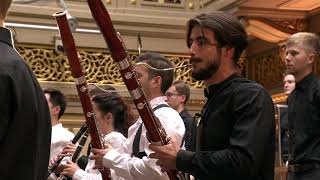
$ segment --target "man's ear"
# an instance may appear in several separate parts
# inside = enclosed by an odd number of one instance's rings
[[[181,100],[184,105],[185,99],[186,101],[186,96],[184,95],[179,96],[181,97]]]
[[[234,53],[235,49],[232,47],[226,46],[224,47],[225,51],[225,56],[230,59],[233,59],[234,55]]]
[[[309,56],[309,58],[307,62],[309,64],[313,64],[315,60],[316,56],[314,53],[311,53]]]
[[[158,86],[160,86],[161,88],[162,80],[161,76],[155,76],[153,79],[153,85]]]
[[[59,115],[60,111],[61,111],[61,107],[60,106],[56,106],[52,109],[55,109],[53,110],[54,112],[53,113],[57,115]]]

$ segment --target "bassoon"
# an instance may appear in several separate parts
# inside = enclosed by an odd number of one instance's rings
[[[91,13],[97,24],[100,30],[111,53],[113,59],[116,63],[120,72],[122,78],[131,96],[139,114],[144,124],[147,131],[147,136],[150,142],[165,145],[169,143],[169,139],[165,130],[158,119],[155,116],[148,101],[146,99],[139,82],[134,72],[133,71],[133,67],[131,63],[131,60],[128,55],[123,42],[120,37],[116,33],[113,26],[111,19],[107,10],[101,0],[87,0]],[[170,170],[166,172],[171,180],[178,180],[178,171],[174,170]]]
[[[87,131],[87,127],[85,123],[83,126],[82,124],[82,126],[75,136],[71,141],[72,144],[76,144],[83,134]],[[47,176],[48,178],[51,174],[58,166],[61,162],[63,160],[64,156],[61,156],[60,158],[55,161],[52,165],[48,167],[48,171]]]
[[[67,11],[56,13],[53,16],[55,17],[59,28],[62,41],[64,47],[67,55],[70,66],[71,73],[75,80],[76,87],[80,100],[85,117],[87,127],[88,127],[91,138],[91,143],[93,148],[104,149],[104,144],[102,144],[99,134],[93,111],[92,103],[89,96],[86,79],[84,73],[83,75],[82,69],[78,55],[73,37],[66,17]],[[99,169],[102,176],[103,180],[111,180],[111,174],[110,169],[106,168]]]

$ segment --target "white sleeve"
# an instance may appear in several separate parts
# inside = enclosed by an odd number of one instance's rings
[[[115,170],[116,175],[120,176],[126,179],[150,179],[152,176],[152,179],[168,179],[167,173],[161,173],[161,168],[157,165],[155,159],[150,159],[147,155],[141,159],[135,157],[131,157],[131,152],[130,154],[121,152],[117,149],[113,149],[106,154],[103,159],[103,165],[114,170]],[[184,135],[185,129],[183,121],[177,112],[170,108],[162,108],[155,112],[155,114],[159,119],[163,125],[168,135],[176,138],[178,143],[181,143]],[[148,155],[152,152],[148,149],[149,143],[146,137],[146,131],[143,125],[142,134],[140,140],[140,149],[144,149]],[[133,138],[129,138],[132,140]]]
[[[89,160],[87,165],[85,171],[81,169],[78,169],[74,174],[72,178],[72,180],[102,180],[101,174],[100,173],[97,169],[93,169],[93,168],[95,164],[94,160]]]
[[[157,161],[146,156],[141,159],[140,159],[136,157],[132,157],[128,154],[124,154],[120,153],[116,150],[111,150],[105,155],[103,160],[103,164],[105,167],[110,168],[114,170],[116,175],[122,177],[127,180],[140,179],[150,179],[150,177],[159,177],[156,179],[166,179],[166,174],[162,173],[159,167],[155,164],[156,162]]]
[[[98,171],[97,173],[99,174],[90,173],[86,172],[81,169],[78,169],[75,173],[72,178],[72,180],[102,180],[101,174]]]
[[[78,169],[75,173],[72,178],[74,180],[102,180],[102,178],[101,174],[97,169],[93,169],[93,168],[95,164],[94,160],[89,160],[89,161],[86,167],[86,170],[84,171],[80,169]],[[107,140],[109,138],[111,145],[115,148],[121,152],[123,152],[123,148],[126,141],[126,139],[122,134],[118,133],[114,133],[107,136]],[[113,180],[115,180],[120,179],[116,177],[113,170],[111,170],[111,175]]]

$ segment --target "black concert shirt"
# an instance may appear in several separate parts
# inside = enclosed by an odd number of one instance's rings
[[[289,158],[290,164],[301,163],[306,163],[314,161],[320,162],[320,81],[315,75],[311,73],[304,78],[297,84],[295,89],[290,95],[288,99],[288,105],[289,141]]]
[[[200,127],[202,126],[200,141],[190,144],[200,144],[200,150],[195,152],[184,150],[180,150],[177,155],[176,165],[177,169],[190,174],[201,180],[208,179],[230,180],[234,179],[241,180],[273,180],[274,172],[275,136],[275,122],[273,105],[271,97],[261,85],[234,74],[222,82],[209,86],[205,92],[207,100],[202,112],[203,116],[200,122]],[[196,132],[192,132],[192,141],[194,141]]]

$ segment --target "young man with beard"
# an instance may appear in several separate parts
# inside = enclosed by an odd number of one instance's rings
[[[164,94],[170,86],[173,80],[173,68],[170,62],[165,58],[159,54],[147,52],[137,58],[134,70],[140,83],[145,96],[154,112],[155,116],[159,119],[169,137],[175,137],[179,146],[181,145],[185,131],[184,123],[177,111],[176,111],[170,107],[165,100]],[[91,149],[94,155],[89,158],[95,160],[96,166],[97,168],[104,167],[110,168],[114,170],[116,175],[128,180],[133,179],[141,180],[145,179],[152,180],[167,180],[169,179],[167,174],[162,172],[159,166],[156,165],[156,160],[148,158],[150,151],[148,148],[149,142],[146,135],[146,129],[140,116],[139,119],[128,129],[128,137],[124,153],[108,147],[107,149]]]
[[[7,13],[12,1],[10,0],[1,0],[0,3],[0,88],[0,152],[1,156],[0,175],[0,179],[25,180],[46,180],[48,161],[49,163],[51,130],[50,119],[48,107],[46,99],[36,78],[26,62],[23,60],[14,47],[12,36],[9,29],[4,28],[4,23]]]
[[[247,36],[243,27],[235,17],[226,13],[220,12],[212,12],[214,13],[201,14],[190,20],[187,25],[187,43],[191,57],[190,62],[192,65],[192,76],[198,80],[203,80],[206,86],[205,90],[205,94],[207,101],[202,111],[202,116],[196,134],[197,141],[193,151],[189,151],[179,148],[179,144],[176,144],[174,138],[171,138],[171,143],[165,146],[150,145],[150,149],[156,152],[149,157],[158,159],[157,163],[163,170],[174,169],[191,174],[197,179],[242,180],[274,180],[274,172],[275,134],[275,124],[272,100],[270,96],[262,86],[254,82],[241,77],[237,74],[237,68],[236,64],[241,53],[247,46]]]
[[[319,59],[320,47],[320,40],[318,36],[312,33],[305,32],[301,32],[290,36],[286,42],[286,56],[285,60],[288,72],[294,75],[296,82],[296,89],[289,95],[288,102],[288,113],[289,135],[289,158],[288,156],[289,163],[288,167],[289,177],[290,180],[320,180],[320,135],[319,131],[320,127],[320,81],[313,73],[313,62]]]

